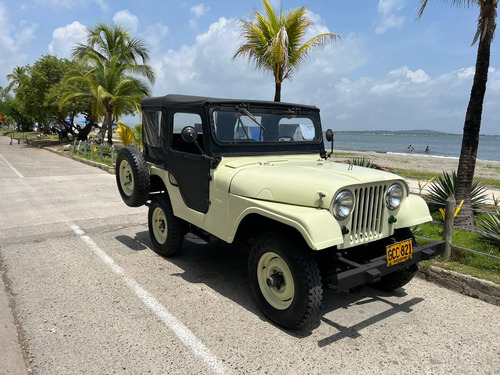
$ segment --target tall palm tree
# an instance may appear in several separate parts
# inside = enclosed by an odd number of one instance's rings
[[[27,74],[29,70],[28,66],[24,66],[22,67],[16,66],[16,68],[14,68],[13,72],[7,75],[6,77],[10,82],[6,89],[5,90],[6,93],[8,93],[17,85],[19,85],[20,79]]]
[[[456,225],[466,227],[475,227],[474,213],[471,209],[471,188],[474,175],[479,139],[482,111],[490,61],[490,50],[496,26],[496,9],[498,0],[447,0],[456,6],[479,6],[479,12],[477,30],[472,45],[479,41],[474,78],[469,102],[466,113],[463,131],[462,144],[457,174],[456,201],[464,200],[464,204],[456,219]],[[421,17],[429,1],[421,0],[417,18]]]
[[[241,32],[244,42],[232,58],[242,57],[254,62],[257,68],[266,71],[271,71],[275,79],[275,101],[281,101],[281,85],[284,79],[291,79],[292,74],[304,61],[312,49],[323,46],[340,38],[338,34],[330,33],[319,34],[302,44],[302,40],[308,27],[312,26],[312,21],[307,16],[307,7],[303,6],[289,11],[284,14],[281,10],[278,16],[268,0],[263,0],[265,15],[255,10],[253,14],[253,21],[240,19],[241,27]]]
[[[149,60],[149,52],[147,47],[140,39],[132,37],[126,29],[119,25],[109,25],[102,22],[87,30],[87,44],[78,43],[71,54],[75,60],[89,67],[88,73],[75,73],[68,81],[80,82],[87,87],[90,91],[80,93],[80,96],[92,95],[96,112],[104,115],[103,129],[107,129],[108,135],[108,143],[112,143],[112,124],[122,113],[133,108],[139,109],[138,103],[140,99],[137,95],[149,95],[150,92],[145,83],[136,77],[144,77],[152,84],[155,80],[154,70],[147,64]],[[63,100],[67,100],[78,95],[74,92],[65,96]]]

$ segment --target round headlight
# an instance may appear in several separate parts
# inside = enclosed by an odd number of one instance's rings
[[[385,198],[388,209],[393,210],[397,209],[400,205],[402,201],[404,195],[404,191],[401,185],[397,184],[392,184],[387,191]]]
[[[334,215],[338,220],[342,220],[348,217],[352,210],[354,205],[354,201],[353,194],[347,190],[343,190],[336,196],[334,201],[333,210]]]

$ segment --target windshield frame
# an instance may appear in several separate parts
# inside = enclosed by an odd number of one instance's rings
[[[211,107],[209,112],[211,133],[214,142],[219,145],[233,147],[244,145],[251,145],[255,147],[260,147],[274,145],[282,145],[286,143],[298,145],[303,144],[314,145],[323,144],[323,138],[319,110],[313,110],[309,108],[278,106],[274,107],[254,105],[238,104],[234,105],[215,105]],[[304,138],[303,129],[315,130],[312,140]],[[281,130],[287,126],[292,130],[293,136],[280,134]],[[227,122],[224,131],[228,139],[224,141],[220,127],[223,120]],[[251,127],[257,128],[259,134],[248,134]],[[223,114],[227,115],[225,119],[218,119]],[[270,140],[266,141],[264,134],[268,135]],[[282,138],[292,138],[287,141]],[[249,119],[244,123],[243,118]],[[298,121],[291,121],[294,117]],[[283,124],[282,119],[286,119]]]

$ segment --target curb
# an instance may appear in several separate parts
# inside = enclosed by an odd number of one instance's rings
[[[72,155],[65,155],[65,153],[57,150],[52,149],[50,146],[46,146],[48,147],[40,147],[51,152],[57,154],[88,165],[99,168],[111,174],[115,174],[115,167],[108,166],[108,165],[88,160],[70,156]]]
[[[494,305],[500,306],[500,285],[471,276],[462,274],[434,266],[430,266],[428,267],[421,267],[417,275],[422,278],[435,284],[465,295],[475,298]]]

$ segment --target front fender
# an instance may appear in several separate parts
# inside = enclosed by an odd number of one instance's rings
[[[405,228],[420,224],[431,221],[433,219],[430,215],[428,207],[425,201],[419,196],[412,194],[410,194],[407,199],[405,199],[397,214],[397,221],[395,224],[395,228]]]
[[[306,207],[253,199],[234,195],[229,196],[231,208],[228,219],[228,242],[232,242],[234,239],[239,226],[243,219],[250,214],[257,214],[284,224],[294,228],[301,234],[310,248],[314,250],[319,250],[344,243],[344,239],[339,224],[328,210],[317,208]]]

